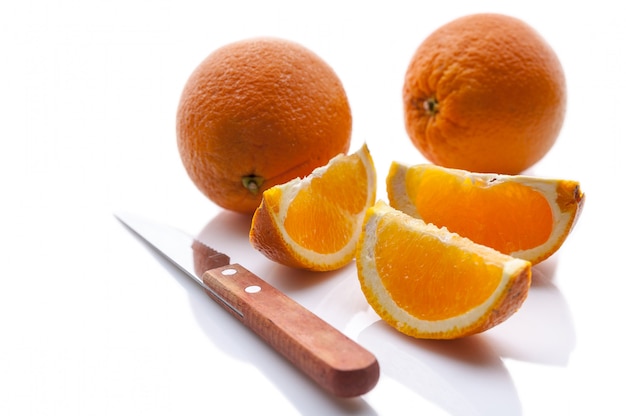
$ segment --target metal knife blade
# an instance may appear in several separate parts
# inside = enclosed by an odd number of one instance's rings
[[[210,287],[205,284],[202,277],[205,271],[230,264],[230,257],[215,250],[178,229],[159,224],[137,215],[125,212],[115,213],[116,218],[129,229],[203,288],[213,297],[233,312],[241,317],[242,313],[220,296]]]
[[[367,393],[376,385],[379,378],[379,364],[371,353],[317,316],[251,272],[237,264],[231,264],[228,256],[213,249],[181,231],[128,213],[115,213],[118,220],[204,288],[208,295],[263,339],[292,363],[327,391],[339,397],[353,397]]]

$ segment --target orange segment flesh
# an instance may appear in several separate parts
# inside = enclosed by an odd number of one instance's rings
[[[455,338],[484,331],[502,322],[518,310],[527,296],[531,275],[531,262],[514,258],[473,242],[456,234],[409,216],[388,206],[381,201],[367,211],[357,250],[357,267],[363,293],[371,306],[389,324],[405,334],[420,338]]]
[[[577,181],[546,179],[520,175],[516,176],[474,173],[431,165],[408,166],[393,162],[387,178],[387,190],[391,206],[411,215],[469,238],[475,242],[492,247],[499,251],[537,263],[545,259],[558,250],[571,230],[583,206],[584,196]]]
[[[412,315],[424,320],[440,320],[456,316],[484,302],[500,283],[502,271],[498,267],[483,263],[478,254],[463,252],[463,247],[449,246],[449,242],[441,241],[438,236],[413,234],[404,239],[401,248],[394,240],[403,233],[403,225],[391,222],[378,230],[378,239],[380,243],[375,248],[375,258],[377,262],[391,265],[385,272],[384,288],[393,295],[394,301],[402,308]],[[415,263],[421,263],[421,271],[434,277],[426,279],[416,279],[408,289],[405,283],[407,276],[415,275]],[[466,279],[467,274],[476,273],[477,263],[481,269],[477,274],[480,279],[470,280]],[[438,261],[430,263],[422,260],[436,257]],[[446,284],[450,290],[442,291],[438,288]],[[404,288],[411,290],[400,290]]]
[[[253,246],[272,260],[289,266],[320,271],[338,269],[353,260],[361,225],[366,209],[375,202],[376,178],[373,162],[365,144],[360,150],[350,155],[340,155],[332,159],[327,165],[314,170],[312,174],[302,179],[298,178],[284,184],[273,187],[264,192],[262,201],[253,218],[250,234],[250,240]]]

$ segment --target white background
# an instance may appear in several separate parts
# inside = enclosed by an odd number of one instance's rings
[[[626,32],[617,2],[479,1],[312,2],[194,1],[34,1],[2,2],[0,18],[0,415],[93,415],[320,414],[387,415],[412,414],[492,415],[625,414],[622,380],[625,372],[623,236],[623,192]],[[547,39],[561,59],[568,81],[568,113],[560,138],[550,154],[527,173],[579,180],[588,200],[577,227],[557,255],[535,269],[533,286],[523,308],[507,322],[484,334],[449,342],[413,340],[388,328],[369,308],[360,291],[353,265],[334,273],[319,274],[295,271],[273,264],[251,248],[246,238],[250,220],[217,208],[198,192],[186,175],[177,153],[174,125],[179,95],[189,74],[206,55],[223,44],[251,36],[272,35],[297,41],[316,52],[336,70],[348,93],[354,116],[352,151],[367,141],[375,161],[379,178],[378,198],[386,199],[384,181],[391,159],[413,164],[424,161],[404,132],[400,97],[404,71],[417,45],[436,27],[465,14],[485,11],[506,13],[527,21]],[[369,393],[353,400],[329,397],[229,316],[180,273],[152,253],[112,217],[115,210],[129,210],[201,235],[375,353],[383,369],[379,385]]]

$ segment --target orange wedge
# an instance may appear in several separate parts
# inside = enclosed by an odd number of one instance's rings
[[[531,279],[531,262],[503,254],[491,248],[477,244],[468,239],[405,214],[380,201],[367,211],[357,248],[356,261],[360,284],[367,301],[381,318],[401,332],[417,338],[446,339],[458,338],[484,331],[504,321],[519,309],[527,296]]]
[[[253,246],[271,260],[288,266],[319,271],[335,270],[349,263],[354,257],[359,234],[366,209],[374,204],[376,189],[376,174],[372,158],[365,144],[358,151],[350,155],[341,154],[331,159],[327,165],[317,168],[307,177],[294,179],[284,184],[275,186],[265,191],[260,205],[253,216],[250,234],[250,240]]]
[[[459,234],[476,242],[493,248],[506,254],[528,260],[535,264],[545,260],[559,249],[573,228],[582,210],[585,197],[576,181],[556,179],[548,179],[519,175],[514,176],[476,173],[427,164],[408,166],[393,161],[387,177],[387,191],[390,205],[412,216]]]

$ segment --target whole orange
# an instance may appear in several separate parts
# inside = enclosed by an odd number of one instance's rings
[[[304,177],[317,167],[325,165],[332,157],[349,150],[352,126],[352,118],[349,103],[341,81],[331,67],[312,51],[294,42],[275,38],[253,38],[231,43],[212,52],[192,73],[182,92],[177,114],[177,140],[180,156],[188,174],[197,187],[213,202],[226,209],[251,214],[260,204],[263,191],[297,177]]]
[[[559,134],[565,117],[566,101],[566,83],[563,69],[555,52],[535,30],[519,19],[499,14],[476,14],[459,18],[439,28],[423,41],[414,54],[407,69],[403,91],[404,113],[407,133],[418,150],[431,162],[446,167],[479,172],[518,174],[535,164],[551,149]]]

